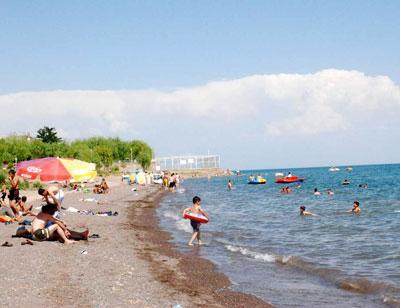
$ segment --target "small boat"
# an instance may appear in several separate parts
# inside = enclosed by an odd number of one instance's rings
[[[302,182],[306,179],[302,178],[297,177],[299,176],[292,176],[290,177],[286,177],[276,178],[275,181],[277,183],[289,183]]]
[[[340,169],[336,167],[332,167],[328,169],[330,170],[329,171],[333,172],[340,171]]]
[[[253,185],[262,184],[266,184],[266,180],[264,179],[263,179],[259,181],[250,181],[247,183]]]
[[[283,177],[284,175],[284,173],[282,172],[276,172],[275,175],[277,177]]]
[[[347,171],[352,171],[354,169],[352,167],[348,167],[344,169]]]

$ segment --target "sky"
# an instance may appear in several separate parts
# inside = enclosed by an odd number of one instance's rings
[[[367,164],[376,163],[400,163],[400,149],[400,6],[400,1],[36,1],[3,1],[0,6],[0,107],[4,111],[0,125],[0,135],[29,132],[33,134],[44,125],[54,126],[62,137],[68,140],[93,136],[118,136],[124,139],[143,139],[154,148],[156,156],[211,153],[220,154],[223,167],[245,169]]]

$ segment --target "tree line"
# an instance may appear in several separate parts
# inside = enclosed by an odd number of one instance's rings
[[[0,138],[0,160],[5,164],[11,165],[16,161],[22,161],[46,157],[63,157],[74,158],[85,161],[95,163],[98,168],[108,168],[116,161],[125,161],[130,160],[135,161],[145,169],[150,166],[153,154],[152,148],[146,143],[140,140],[124,141],[118,138],[94,137],[84,139],[80,139],[68,142],[58,137],[55,128],[44,127],[38,131],[36,138],[32,138],[28,136],[18,136],[14,135],[3,138]]]

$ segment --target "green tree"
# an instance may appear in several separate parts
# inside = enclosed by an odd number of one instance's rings
[[[55,128],[53,127],[44,126],[44,127],[38,130],[37,133],[37,138],[42,140],[45,143],[57,143],[61,141],[62,140],[61,138],[57,136],[57,132]]]
[[[98,145],[100,146],[96,146],[94,149],[97,155],[99,156],[101,164],[105,167],[110,167],[113,161],[113,152],[111,148],[103,145]]]

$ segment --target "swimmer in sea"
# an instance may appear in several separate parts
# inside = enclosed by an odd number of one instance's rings
[[[330,189],[328,189],[327,192],[328,195],[334,195],[334,192]]]
[[[233,185],[231,180],[229,180],[227,186],[228,186],[228,190],[232,190],[233,189]]]
[[[300,206],[300,216],[320,216],[318,215],[310,212],[306,212],[306,210],[305,212],[306,208],[305,206]]]
[[[354,207],[346,212],[350,213],[359,214],[361,213],[361,210],[359,206],[360,205],[358,201],[354,201],[353,206]]]
[[[314,195],[318,196],[321,195],[321,194],[316,187],[314,190]]]
[[[193,199],[193,203],[192,207],[188,208],[187,208],[183,211],[182,216],[184,217],[186,213],[199,214],[201,214],[208,218],[209,218],[207,214],[201,207],[201,201],[200,197],[196,196]],[[190,219],[190,223],[193,229],[193,234],[189,242],[188,243],[189,246],[193,246],[193,242],[197,237],[198,243],[199,245],[203,245],[202,244],[200,237],[200,227],[201,223]]]

